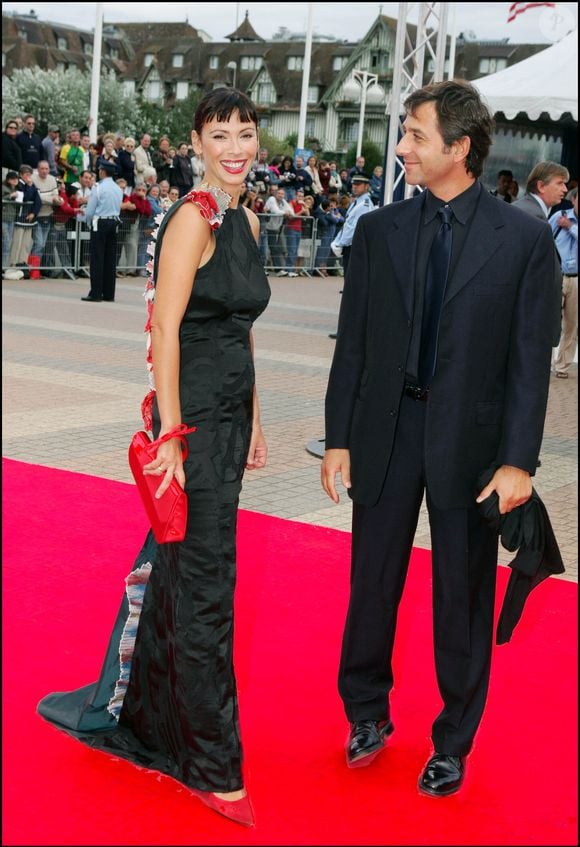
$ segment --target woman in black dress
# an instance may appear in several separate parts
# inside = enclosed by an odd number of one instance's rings
[[[212,809],[241,824],[254,823],[242,776],[236,685],[232,661],[237,509],[243,471],[265,466],[267,451],[260,424],[253,363],[252,323],[266,307],[271,292],[258,253],[259,220],[238,202],[244,181],[257,155],[257,115],[249,98],[233,89],[218,88],[203,98],[196,111],[192,144],[205,163],[205,183],[174,204],[160,222],[147,293],[151,350],[148,362],[156,383],[144,403],[144,419],[156,439],[183,423],[197,428],[188,438],[189,453],[184,463],[178,437],[164,442],[145,472],[159,477],[161,496],[175,476],[189,497],[187,530],[184,542],[157,545],[150,533],[127,581],[127,588],[98,682],[73,692],[47,695],[38,706],[39,713],[54,725],[92,746],[171,776],[183,783]]]

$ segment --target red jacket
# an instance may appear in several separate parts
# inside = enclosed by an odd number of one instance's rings
[[[53,216],[54,221],[60,223],[65,223],[69,220],[74,219],[80,207],[78,202],[75,196],[69,197],[63,187],[59,192],[59,196],[63,201],[62,205],[54,207]]]

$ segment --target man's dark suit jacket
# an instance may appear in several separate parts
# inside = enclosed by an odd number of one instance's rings
[[[534,474],[541,444],[549,383],[552,340],[560,321],[560,302],[554,272],[554,246],[550,228],[483,190],[462,253],[447,286],[440,323],[437,364],[426,411],[425,452],[427,486],[437,508],[464,508],[474,505],[474,488],[479,474],[492,463],[512,465]],[[326,448],[350,449],[352,484],[349,494],[359,504],[371,506],[377,502],[388,469],[404,387],[406,364],[412,329],[416,247],[424,195],[383,207],[362,217],[355,232],[341,306],[337,341],[326,399]]]

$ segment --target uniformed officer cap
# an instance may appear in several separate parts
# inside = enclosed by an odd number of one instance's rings
[[[362,173],[360,174],[354,174],[351,179],[351,184],[370,183],[370,178],[366,174]]]
[[[98,166],[99,170],[103,170],[110,176],[114,176],[117,171],[115,164],[111,162],[105,161],[100,162]]]

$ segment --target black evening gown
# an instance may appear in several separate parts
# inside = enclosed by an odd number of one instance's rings
[[[237,508],[251,433],[254,377],[250,340],[251,325],[268,304],[270,289],[245,211],[242,207],[227,210],[221,226],[216,231],[216,249],[210,261],[198,270],[180,332],[181,363],[180,394],[183,422],[198,427],[188,438],[189,454],[185,462],[188,521],[184,542],[157,545],[150,531],[132,570],[98,681],[73,692],[48,694],[38,705],[38,713],[57,727],[90,746],[173,777],[189,787],[204,791],[228,792],[243,788],[236,685],[232,660]],[[181,200],[164,217],[156,240],[158,254],[166,225]],[[153,433],[158,435],[160,418],[153,403]]]

